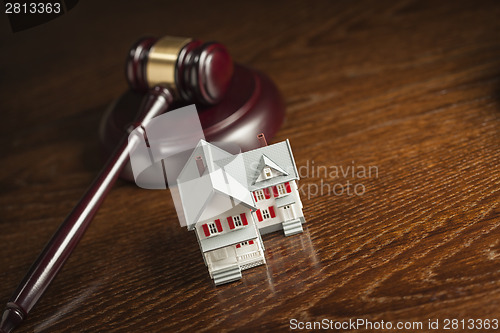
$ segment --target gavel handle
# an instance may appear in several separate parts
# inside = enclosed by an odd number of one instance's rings
[[[59,271],[81,239],[97,211],[128,161],[129,155],[133,145],[128,142],[128,137],[124,136],[112,155],[76,206],[66,218],[52,237],[30,269],[8,302],[0,326],[0,332],[9,333],[23,321]],[[147,96],[141,108],[141,112],[134,122],[132,127],[144,126],[153,118],[167,110],[172,101],[172,95],[167,88],[155,87]]]

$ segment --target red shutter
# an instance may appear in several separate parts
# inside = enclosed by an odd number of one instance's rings
[[[291,187],[289,182],[286,182],[285,185],[287,194],[288,193],[292,192],[291,191]]]
[[[230,215],[228,218],[227,216],[227,219],[230,229],[234,229],[235,227],[233,219]]]
[[[267,198],[268,200],[271,196],[270,193],[269,188],[265,188],[263,189],[266,200]]]
[[[204,231],[206,237],[210,236],[210,232],[208,227],[207,224],[203,224],[202,227]]]
[[[244,213],[240,214],[241,219],[243,223],[243,225],[248,225],[248,221],[247,220],[246,215],[247,214]]]
[[[256,194],[256,192],[253,192],[253,194],[255,202],[259,201],[258,200]]]
[[[217,229],[218,232],[222,232],[223,230],[220,219],[219,219],[215,220],[215,221]]]
[[[237,243],[236,248],[240,248],[241,246],[242,245],[238,244]]]
[[[278,190],[276,186],[271,187],[273,188],[274,197],[278,197],[279,195],[279,194]]]
[[[260,209],[256,211],[256,214],[259,222],[262,222],[263,220],[262,215]]]
[[[270,217],[273,218],[277,217],[276,216],[275,213],[274,206],[269,206]]]
[[[250,239],[249,244],[254,244],[254,242],[255,241],[251,240]]]

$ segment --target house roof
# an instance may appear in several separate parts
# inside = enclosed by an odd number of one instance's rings
[[[227,168],[228,173],[237,177],[239,181],[245,181],[249,191],[253,191],[272,186],[285,182],[299,179],[299,175],[296,166],[291,149],[289,141],[287,140],[281,142],[249,151],[240,154],[243,158],[244,170],[233,168]],[[266,165],[274,169],[283,174],[272,178],[256,182],[263,169]],[[218,161],[218,165],[224,165],[230,159],[223,159]]]
[[[199,221],[209,219],[221,214],[238,205],[242,204],[248,208],[256,210],[249,191],[246,186],[246,182],[241,182],[237,173],[234,175],[226,171],[226,168],[233,169],[244,169],[244,164],[242,156],[234,156],[203,140],[201,140],[191,155],[178,177],[177,187],[184,215],[185,223],[190,230]],[[195,159],[197,156],[201,156],[204,163],[205,169],[204,174],[200,175]],[[224,166],[220,166],[216,163],[216,159],[224,158],[227,162]]]
[[[200,140],[197,145],[193,150],[191,154],[186,163],[179,174],[177,178],[177,182],[183,182],[194,179],[199,177],[199,173],[197,164],[195,158],[201,155],[206,171],[210,172],[215,170],[216,168],[220,168],[213,162],[223,159],[230,159],[235,156],[228,152],[204,140]]]
[[[242,204],[248,208],[256,211],[250,192],[300,178],[298,173],[289,142],[288,140],[235,155],[229,153],[201,139],[177,178],[178,191],[185,220],[188,229],[192,229],[197,222],[207,220],[218,215],[222,214],[237,205]],[[281,175],[268,179],[256,181],[266,165],[274,169]],[[205,169],[201,177],[195,158],[201,155]]]

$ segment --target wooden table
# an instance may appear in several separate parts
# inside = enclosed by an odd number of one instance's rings
[[[292,318],[300,322],[328,320],[341,321],[364,319],[374,322],[422,322],[426,332],[429,319],[438,319],[441,331],[446,319],[500,319],[500,144],[500,3],[493,1],[334,1],[261,3],[229,1],[215,5],[174,2],[149,2],[81,1],[72,11],[51,22],[23,32],[11,33],[4,15],[0,22],[0,109],[2,114],[0,200],[0,300],[4,304],[44,245],[84,191],[102,164],[97,133],[99,120],[109,103],[126,89],[123,70],[125,56],[130,44],[143,35],[161,36],[167,34],[217,40],[227,45],[235,60],[266,72],[282,90],[287,106],[287,121],[273,142],[289,138],[302,176],[300,183],[307,223],[303,234],[285,238],[280,232],[264,237],[267,264],[244,272],[242,281],[218,287],[213,286],[201,257],[194,233],[180,227],[168,191],[147,191],[122,181],[112,191],[78,247],[18,332],[95,332],[262,331],[289,330]],[[372,174],[357,172],[371,167]]]

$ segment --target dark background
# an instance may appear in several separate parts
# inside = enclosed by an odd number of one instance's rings
[[[423,321],[438,319],[500,318],[499,110],[500,86],[500,5],[497,1],[388,1],[240,2],[82,1],[60,18],[27,30],[12,34],[5,14],[0,15],[0,113],[2,117],[0,152],[0,301],[5,303],[35,258],[102,166],[97,132],[100,118],[109,104],[127,89],[123,68],[128,47],[141,36],[185,36],[225,43],[236,61],[266,72],[280,88],[287,106],[287,121],[273,142],[290,139],[298,167],[312,161],[324,166],[377,165],[378,179],[304,177],[299,185],[362,183],[367,191],[363,196],[318,194],[302,197],[307,223],[303,234],[286,238],[277,233],[264,237],[268,264],[244,272],[242,281],[219,287],[212,286],[194,235],[179,226],[168,191],[148,191],[120,181],[109,195],[83,240],[18,332],[129,332],[136,329],[151,332],[209,330],[288,330],[290,319],[307,320],[364,318],[373,321]]]

